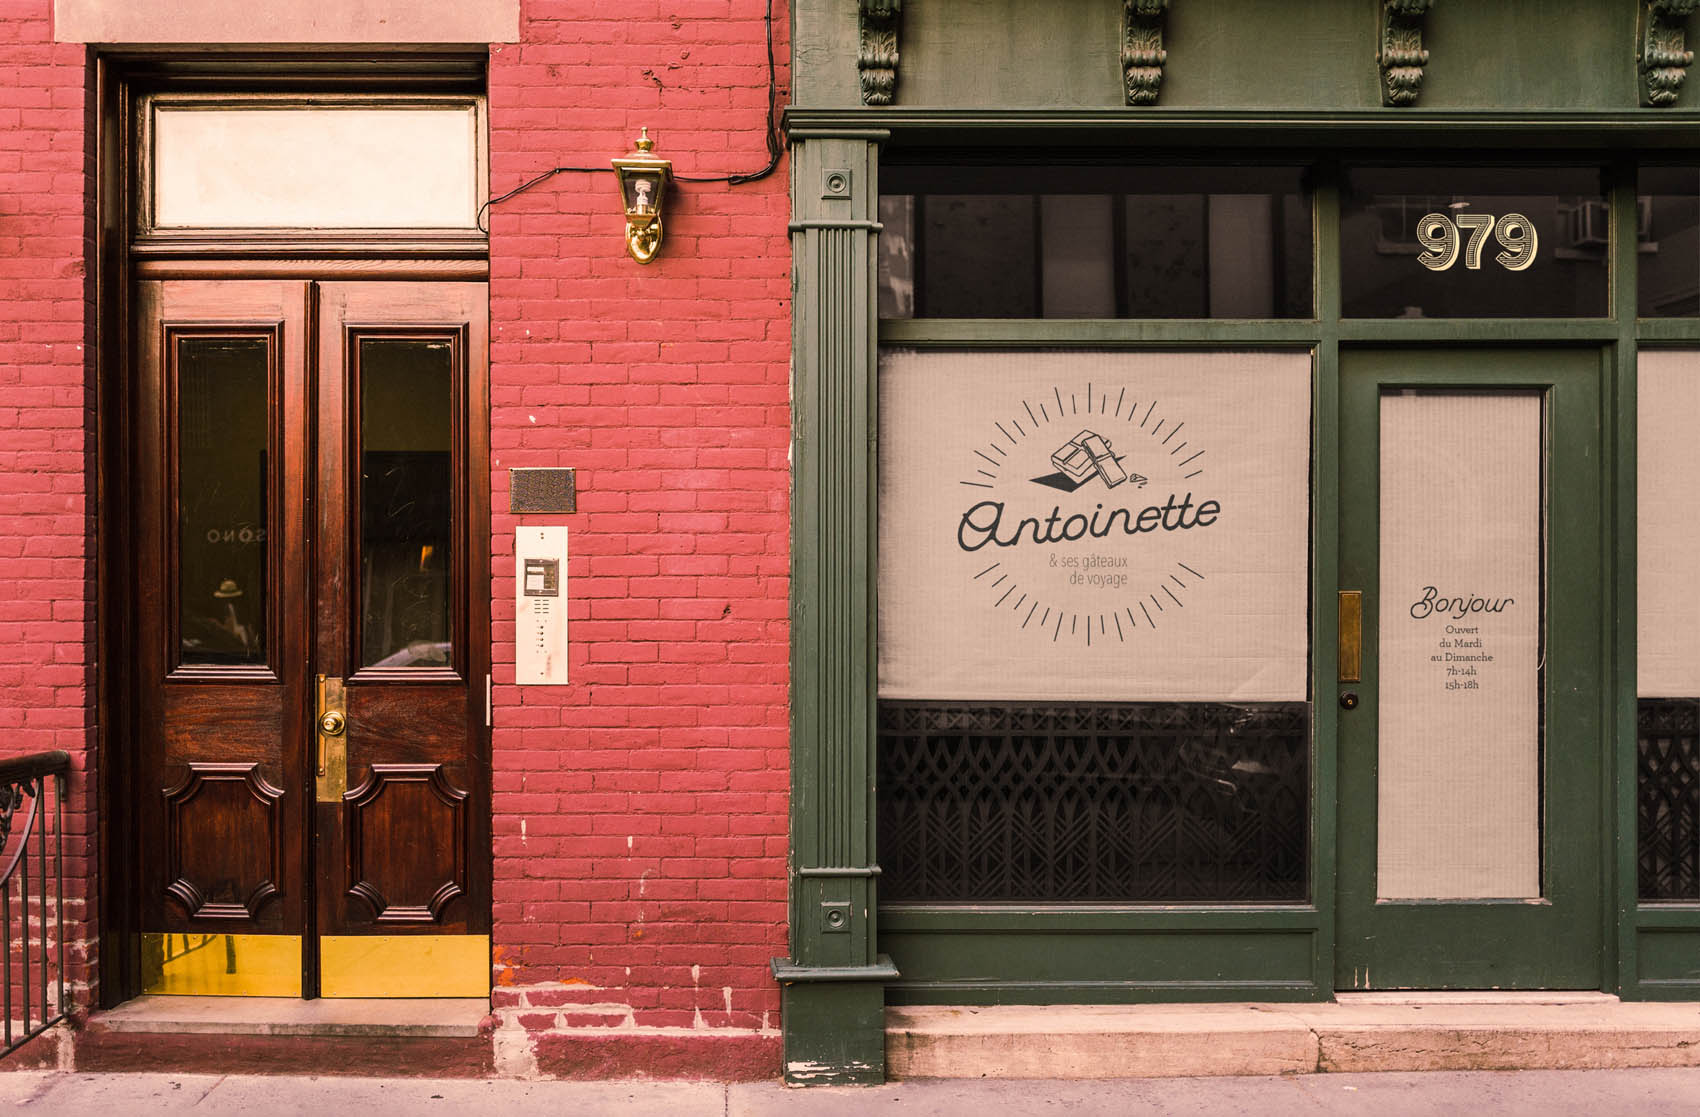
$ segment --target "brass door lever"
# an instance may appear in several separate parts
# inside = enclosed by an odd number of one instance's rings
[[[344,679],[319,674],[316,678],[316,758],[316,802],[340,802],[347,788],[347,747]]]

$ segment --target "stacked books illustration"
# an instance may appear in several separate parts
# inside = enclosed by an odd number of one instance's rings
[[[1077,486],[1086,483],[1094,474],[1102,479],[1106,486],[1112,488],[1129,481],[1141,488],[1148,479],[1138,474],[1128,475],[1112,451],[1110,441],[1090,430],[1083,430],[1052,454],[1051,463]]]

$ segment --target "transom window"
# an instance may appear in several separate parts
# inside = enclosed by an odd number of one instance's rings
[[[882,167],[879,306],[882,318],[1078,318],[1277,319],[1313,316],[1311,200],[1302,169],[1289,167],[1006,166],[897,166]]]

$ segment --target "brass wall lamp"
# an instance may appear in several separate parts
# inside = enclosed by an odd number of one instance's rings
[[[628,253],[639,263],[650,263],[658,254],[663,235],[662,214],[667,188],[672,178],[671,161],[653,156],[654,141],[647,137],[647,128],[643,128],[632,152],[611,161],[618,180],[626,215],[626,240]]]

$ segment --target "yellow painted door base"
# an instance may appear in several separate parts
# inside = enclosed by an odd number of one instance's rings
[[[488,935],[376,935],[320,937],[320,995],[329,998],[487,998],[490,987],[490,944]],[[143,993],[194,996],[302,997],[302,937],[290,935],[178,933],[144,933],[141,937]]]
[[[320,996],[331,998],[450,998],[488,997],[491,973],[489,936],[485,935],[378,935],[374,936],[321,936],[320,941]]]
[[[153,994],[213,996],[298,997],[302,995],[302,937],[293,935],[177,933],[144,933],[141,937],[143,992]]]

